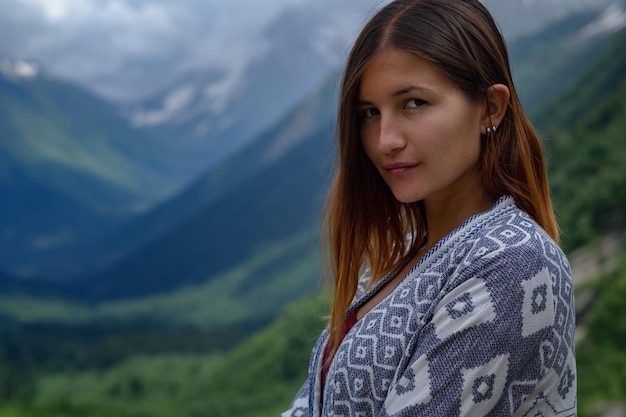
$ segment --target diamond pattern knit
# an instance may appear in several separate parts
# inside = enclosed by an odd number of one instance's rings
[[[574,315],[573,290],[570,267],[564,254],[539,226],[515,205],[512,197],[503,197],[489,210],[472,217],[437,244],[416,264],[394,291],[361,318],[347,334],[331,363],[323,392],[321,388],[321,360],[328,336],[327,329],[322,333],[313,351],[309,368],[309,377],[284,416],[351,416],[358,417],[381,416],[572,416],[576,414],[576,377],[574,347]],[[393,273],[366,290],[369,276],[367,271],[360,281],[356,297],[347,314],[357,309],[382,287]]]

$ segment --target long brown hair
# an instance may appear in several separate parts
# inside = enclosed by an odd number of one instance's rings
[[[399,48],[412,52],[433,63],[472,100],[486,100],[488,88],[495,84],[505,84],[511,92],[509,105],[495,137],[483,137],[479,166],[486,189],[493,196],[512,195],[517,205],[531,216],[557,242],[558,232],[550,198],[540,139],[523,110],[513,84],[506,45],[496,24],[487,9],[477,0],[397,0],[382,8],[365,26],[356,40],[347,62],[342,82],[337,121],[338,163],[326,206],[326,238],[329,250],[331,272],[334,279],[334,300],[331,313],[329,348],[333,355],[343,338],[347,309],[355,294],[361,268],[367,261],[373,282],[408,261],[422,244],[426,228],[422,203],[403,204],[397,201],[365,153],[360,138],[360,121],[356,110],[361,76],[365,68],[375,55],[386,48]]]

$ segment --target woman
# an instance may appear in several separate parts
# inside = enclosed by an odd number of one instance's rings
[[[557,245],[558,233],[551,205],[540,141],[522,109],[512,82],[505,43],[491,16],[478,0],[399,0],[381,9],[364,28],[351,51],[343,78],[338,117],[338,166],[327,209],[327,227],[335,294],[329,326],[321,335],[310,358],[309,377],[284,416],[533,416],[576,415],[573,290],[569,264]]]

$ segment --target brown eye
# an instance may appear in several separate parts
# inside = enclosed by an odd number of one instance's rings
[[[374,117],[380,114],[380,112],[375,108],[366,108],[361,112],[361,116],[366,119]]]
[[[407,101],[405,107],[408,108],[417,108],[427,103],[423,100],[419,99],[412,99]]]

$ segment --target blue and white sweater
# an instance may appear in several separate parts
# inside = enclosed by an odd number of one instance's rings
[[[442,240],[423,257],[392,292],[357,322],[342,342],[330,366],[325,385],[321,383],[322,358],[329,332],[323,332],[314,348],[310,362],[308,379],[283,417],[458,416],[576,416],[576,376],[574,346],[575,331],[573,289],[570,267],[564,254],[550,237],[526,214],[517,207],[511,197],[503,197],[489,210],[472,217]],[[356,296],[347,314],[356,310],[380,289],[393,273],[366,290],[369,277],[367,271],[360,281]]]

